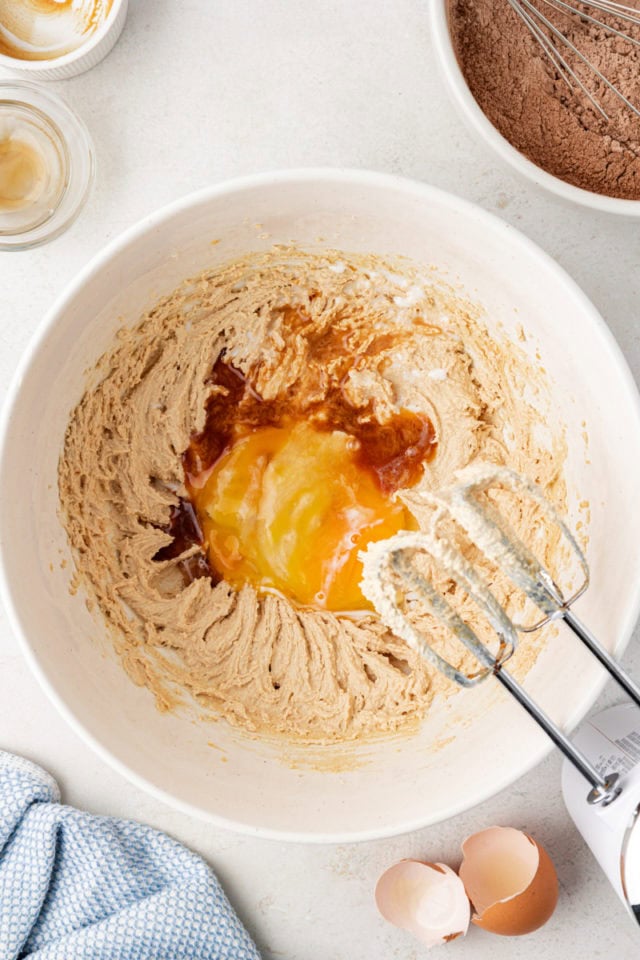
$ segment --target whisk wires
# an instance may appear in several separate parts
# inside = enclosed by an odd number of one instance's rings
[[[617,22],[624,22],[640,27],[640,11],[612,0],[581,0],[575,3],[567,0],[506,0],[524,23],[555,68],[558,74],[572,91],[578,88],[602,117],[608,121],[610,117],[596,96],[579,76],[568,58],[575,57],[609,90],[630,110],[640,118],[640,109],[627,98],[602,72],[543,11],[543,6],[567,17],[575,17],[592,24],[636,47],[640,47],[640,41],[623,30],[588,11],[592,11],[615,18]]]

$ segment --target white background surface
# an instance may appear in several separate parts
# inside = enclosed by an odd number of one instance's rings
[[[132,0],[126,31],[110,57],[89,74],[53,85],[84,118],[94,138],[98,161],[97,185],[84,214],[64,237],[32,252],[0,254],[0,388],[4,391],[22,350],[44,313],[69,280],[105,242],[145,214],[193,189],[241,174],[290,166],[326,165],[363,167],[415,177],[466,197],[499,214],[534,239],[572,274],[599,308],[621,344],[637,380],[640,374],[640,329],[636,317],[640,279],[640,224],[569,207],[518,180],[471,136],[455,116],[435,67],[429,38],[427,0]],[[546,845],[558,868],[561,890],[558,910],[545,929],[514,942],[472,929],[468,937],[443,949],[453,958],[625,958],[638,957],[640,937],[567,817],[560,795],[560,761],[556,754],[507,791],[455,820],[394,840],[340,847],[307,847],[236,837],[174,812],[140,792],[100,762],[55,713],[27,669],[4,618],[0,623],[0,746],[39,761],[58,778],[66,801],[95,812],[137,818],[167,831],[207,857],[267,960],[284,957],[294,960],[413,960],[425,952],[410,937],[379,920],[371,896],[377,875],[400,856],[456,862],[462,837],[493,823],[522,827]],[[637,631],[624,662],[640,677]],[[617,698],[611,686],[601,703]]]

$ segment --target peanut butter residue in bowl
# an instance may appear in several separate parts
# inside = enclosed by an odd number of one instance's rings
[[[8,138],[0,141],[0,210],[15,210],[37,202],[43,191],[47,177],[46,166],[42,154],[31,144],[16,138]]]
[[[48,221],[54,213],[64,194],[68,177],[68,159],[66,147],[57,125],[39,109],[27,103],[17,103],[0,95],[0,239],[6,236],[18,236]]]
[[[19,60],[46,60],[58,58],[77,49],[85,43],[106,20],[112,7],[112,0],[0,0],[0,54]]]
[[[543,415],[522,396],[521,382],[539,377],[515,345],[490,335],[479,311],[408,264],[340,253],[317,255],[278,248],[271,253],[223,265],[185,283],[121,336],[100,361],[82,400],[71,413],[59,466],[60,507],[76,562],[78,584],[103,613],[124,666],[135,681],[150,687],[163,710],[182,698],[194,698],[201,709],[262,736],[281,735],[304,742],[342,741],[414,728],[446,682],[385,627],[361,595],[359,551],[368,543],[428,523],[418,493],[451,484],[457,470],[479,459],[525,472],[561,505],[564,495],[562,425],[549,442]],[[508,603],[507,586],[497,585],[500,602]]]

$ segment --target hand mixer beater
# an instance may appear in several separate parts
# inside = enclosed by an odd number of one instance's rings
[[[563,621],[601,663],[636,705],[640,706],[640,689],[571,610],[572,604],[585,592],[589,583],[589,571],[584,551],[557,512],[532,483],[512,471],[491,466],[470,468],[459,475],[459,484],[437,495],[423,494],[424,504],[433,510],[433,520],[427,532],[406,532],[372,544],[361,554],[364,570],[362,590],[375,607],[384,623],[441,673],[462,687],[471,687],[493,675],[543,729],[591,786],[587,802],[604,807],[615,801],[622,791],[619,772],[601,773],[590,760],[541,709],[504,666],[517,647],[519,633],[537,631],[551,621]],[[581,574],[582,584],[566,598],[549,570],[544,567],[529,547],[516,535],[490,497],[497,490],[529,499],[561,535]],[[478,571],[448,536],[442,534],[443,521],[463,531],[468,541],[524,594],[543,615],[537,622],[528,627],[514,622]],[[479,667],[466,673],[442,657],[432,646],[411,610],[418,602],[469,650]],[[419,557],[425,553],[458,592],[469,597],[496,635],[497,643],[493,651],[420,568]]]

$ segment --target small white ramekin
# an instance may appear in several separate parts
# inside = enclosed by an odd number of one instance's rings
[[[128,8],[128,0],[113,0],[111,8],[105,21],[76,49],[56,58],[41,60],[23,60],[0,53],[0,67],[26,79],[39,80],[50,80],[67,79],[87,71],[95,66],[111,51],[123,30]]]
[[[448,0],[430,0],[432,35],[437,59],[454,102],[462,116],[472,129],[505,161],[521,175],[537,185],[568,201],[609,213],[640,218],[640,200],[631,200],[610,197],[574,186],[540,168],[521,153],[497,130],[482,110],[469,89],[457,59],[450,34],[448,14]]]

